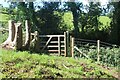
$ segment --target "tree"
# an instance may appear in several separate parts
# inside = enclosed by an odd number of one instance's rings
[[[90,26],[87,26],[91,28],[95,30],[93,31],[98,31],[99,30],[98,26],[99,28],[99,22],[100,24],[98,17],[99,19],[100,14],[101,16],[102,11],[100,7],[100,3],[99,2],[97,3],[90,2],[89,4],[88,11],[88,20],[87,24]]]
[[[81,9],[80,8],[82,7],[82,3],[77,3],[73,1],[74,2],[66,2],[65,6],[67,6],[69,8],[67,9],[71,11],[73,15],[73,19],[74,29],[74,36],[77,37],[78,37],[79,31],[78,22],[79,14],[81,13]]]
[[[100,3],[96,3],[90,2],[89,5],[85,5],[84,8],[85,10],[81,12],[81,14],[79,16],[79,24],[81,25],[78,25],[82,27],[80,27],[81,33],[81,37],[85,38],[94,39],[100,39],[100,37],[102,34],[103,32],[104,34],[104,30],[102,33],[99,29],[99,27],[101,24],[99,20],[99,18],[101,15],[102,11]]]
[[[39,21],[40,25],[38,26],[38,30],[39,28],[41,32],[39,33],[44,34],[56,34],[54,33],[58,34],[60,32],[59,29],[59,25],[61,21],[62,17],[63,16],[58,15],[57,12],[59,11],[59,7],[60,3],[58,2],[43,2],[43,6],[44,7],[40,8],[41,9],[36,12],[37,20]]]
[[[111,30],[111,37],[110,37],[112,42],[120,45],[120,39],[119,41],[120,35],[119,36],[120,32],[120,25],[119,27],[120,23],[120,2],[113,2],[112,4],[114,8],[112,19],[111,26],[112,27]]]

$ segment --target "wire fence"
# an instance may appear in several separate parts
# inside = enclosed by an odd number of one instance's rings
[[[74,41],[75,49],[75,57],[80,58],[88,58],[88,57],[93,60],[96,61],[100,61],[98,62],[103,63],[107,65],[112,66],[118,67],[120,63],[120,58],[119,60],[120,56],[120,49],[118,45],[116,45],[100,41],[99,43],[99,47],[98,44],[98,39],[97,41],[93,40],[81,39],[77,38],[76,37]],[[87,57],[85,56],[86,54],[87,56]]]

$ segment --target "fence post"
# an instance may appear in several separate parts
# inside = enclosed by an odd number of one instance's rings
[[[34,34],[35,34],[34,39],[35,37],[34,49],[36,52],[39,52],[40,50],[39,51],[40,47],[39,49],[40,45],[39,43],[40,39],[39,41],[39,35],[38,31],[35,31]]]
[[[65,36],[64,40],[65,42],[64,41],[65,45],[65,55],[67,58],[68,54],[69,42],[69,32],[67,31],[65,33],[64,31],[64,36]]]
[[[71,35],[70,37],[70,52],[72,57],[74,57],[74,39]]]
[[[60,37],[58,37],[58,52],[60,56],[61,54],[61,44]]]
[[[22,48],[22,24],[21,23],[17,23],[15,24],[15,28],[16,32],[15,30],[15,35],[13,43],[15,44],[16,50],[21,50]]]
[[[100,40],[97,40],[97,60],[99,63],[100,58],[100,54],[99,56],[100,52]]]

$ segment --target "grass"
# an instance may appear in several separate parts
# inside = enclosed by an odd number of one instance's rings
[[[75,59],[68,57],[62,57],[45,55],[41,55],[34,53],[30,54],[30,53],[26,51],[20,52],[21,51],[16,51],[0,49],[0,56],[1,62],[0,60],[1,75],[0,77],[3,78],[53,78],[51,79],[56,78],[114,78],[114,75],[110,74],[112,73],[117,75],[115,69],[111,72],[109,72],[109,70],[104,68],[98,64],[97,63],[93,63],[92,60],[82,59]]]

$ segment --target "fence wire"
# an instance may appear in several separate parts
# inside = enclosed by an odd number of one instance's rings
[[[120,63],[120,50],[119,46],[104,42],[100,41],[100,50],[99,54],[100,58],[100,63],[101,63],[105,64],[109,66],[113,66],[118,67]],[[91,59],[95,61],[97,61],[98,56],[97,55],[98,51],[97,53],[97,41],[93,40],[89,40],[83,39],[75,38],[74,44],[80,51],[86,55]],[[86,58],[84,55],[79,53],[78,50],[75,49],[75,55],[74,56],[78,58]]]

